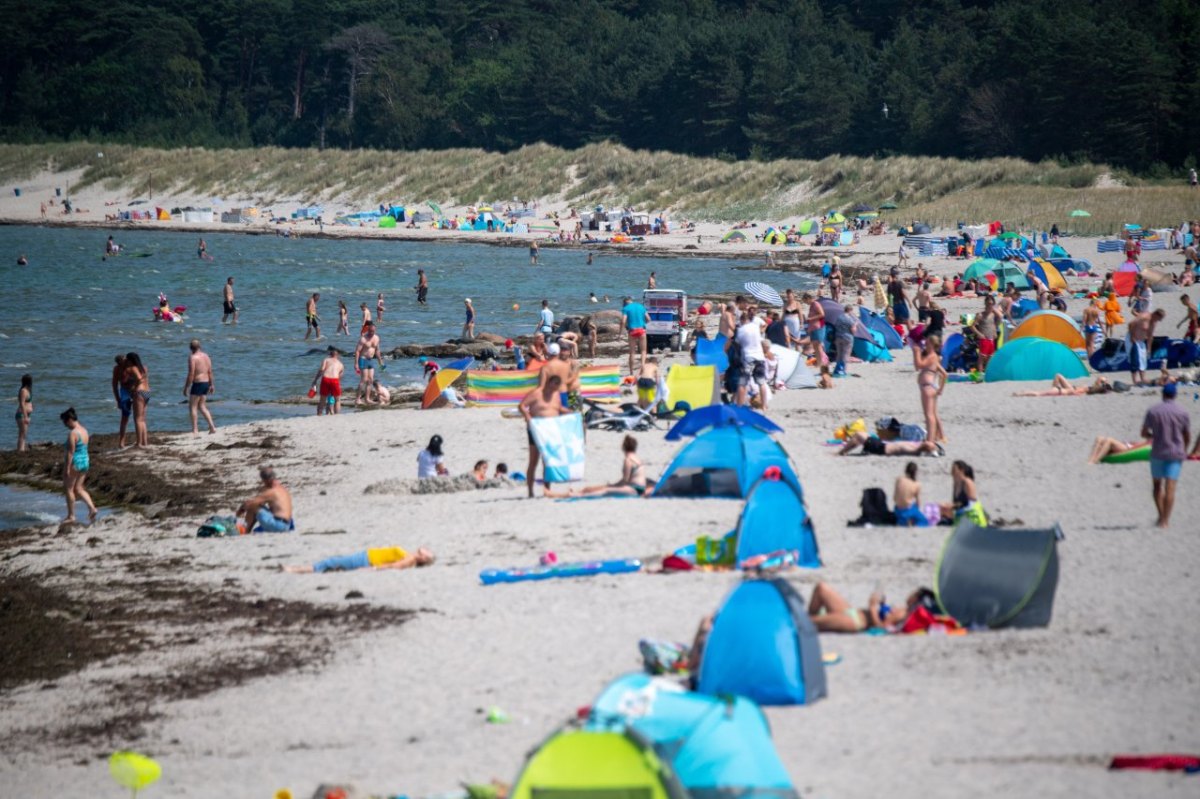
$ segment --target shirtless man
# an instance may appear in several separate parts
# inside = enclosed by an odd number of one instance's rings
[[[361,400],[370,401],[370,393],[375,381],[375,369],[379,367],[380,340],[376,332],[374,322],[366,322],[354,352],[355,370],[360,376],[360,381],[356,396],[355,405]],[[375,401],[379,404],[379,396],[377,392]]]
[[[920,323],[925,324],[929,321],[929,316],[930,304],[932,301],[932,295],[930,291],[928,282],[921,280],[918,283],[918,290],[916,295],[915,302],[918,312],[918,319]]]
[[[366,331],[366,327],[372,320],[372,316],[367,304],[364,301],[360,306],[362,316],[360,330],[360,334]]]
[[[233,286],[234,282],[234,277],[228,277],[225,285],[223,289],[223,310],[222,323],[225,324],[232,315],[232,323],[236,325],[238,321],[238,310],[236,306]]]
[[[985,299],[984,310],[978,314],[972,326],[978,337],[978,344],[979,360],[978,369],[981,373],[986,370],[987,365],[996,350],[1000,326],[1004,321],[995,307],[995,298],[989,294]]]
[[[208,396],[214,392],[213,370],[210,357],[202,351],[199,339],[191,339],[189,346],[191,353],[188,360],[188,369],[183,391],[184,396],[188,399],[190,420],[193,436],[198,435],[198,415],[203,415],[208,425],[210,434],[215,433],[215,426],[206,401]]]
[[[549,360],[550,357],[546,343],[544,334],[536,332],[531,343],[528,355],[530,359],[543,360]]]
[[[637,399],[637,406],[646,410],[652,406],[657,395],[659,369],[657,357],[651,356],[643,362],[636,381]]]
[[[1145,377],[1145,371],[1148,367],[1148,356],[1150,344],[1153,338],[1155,327],[1165,316],[1165,310],[1157,309],[1151,314],[1139,314],[1129,323],[1128,328],[1125,348],[1130,364],[1130,369],[1133,385],[1138,386],[1146,384]]]
[[[539,372],[539,386],[543,385],[552,377],[557,376],[561,382],[560,400],[569,411],[582,411],[582,402],[580,396],[581,387],[580,368],[570,349],[555,342],[546,348],[550,358]]]
[[[340,413],[340,398],[342,393],[341,380],[344,370],[344,365],[340,359],[340,355],[336,347],[330,345],[327,356],[322,362],[313,380],[313,388],[319,388],[319,400],[317,408],[317,415],[327,415]]]
[[[1200,312],[1197,308],[1195,302],[1186,294],[1182,294],[1180,298],[1185,308],[1185,318],[1178,323],[1177,328],[1187,324],[1186,340],[1195,342],[1200,331]]]
[[[552,374],[538,387],[528,393],[519,405],[519,410],[527,424],[527,432],[529,456],[527,472],[527,482],[528,498],[534,498],[535,471],[539,461],[540,455],[531,431],[530,423],[533,418],[553,417],[571,412],[562,406],[560,391],[563,384],[561,378],[556,374]],[[546,488],[551,487],[547,483]]]
[[[1096,302],[1091,302],[1084,308],[1082,316],[1082,332],[1084,336],[1087,353],[1089,357],[1093,354],[1097,344],[1097,339],[1103,340],[1102,333],[1101,308]]]
[[[718,334],[725,337],[727,340],[732,339],[737,327],[737,315],[731,303],[726,303],[722,305],[720,314]]]
[[[290,493],[278,480],[274,471],[270,466],[262,466],[259,471],[262,489],[258,494],[244,502],[237,510],[236,515],[245,517],[244,527],[239,524],[239,532],[244,534],[253,532],[256,524],[261,527],[261,532],[272,533],[288,531],[292,524],[293,505]]]
[[[317,308],[317,303],[320,298],[319,293],[313,293],[306,304],[306,329],[305,340],[308,340],[310,335],[315,332],[315,340],[320,340],[319,319]]]
[[[426,301],[428,290],[428,280],[423,269],[418,269],[418,283],[414,288],[417,293],[417,300],[420,305],[427,305]]]

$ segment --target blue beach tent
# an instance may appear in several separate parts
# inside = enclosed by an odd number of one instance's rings
[[[784,551],[793,553],[796,557],[796,565],[807,568],[819,568],[821,564],[815,532],[800,491],[786,481],[761,477],[751,489],[742,510],[736,530],[737,538],[736,560],[739,564],[747,558]]]
[[[1038,337],[1023,337],[1008,341],[999,348],[988,364],[985,376],[985,382],[1016,380],[1025,381],[1052,380],[1056,374],[1061,374],[1068,379],[1086,378],[1089,373],[1087,366],[1070,348],[1056,341]]]
[[[594,702],[584,730],[592,731],[627,729],[649,744],[660,759],[669,765],[690,799],[721,799],[726,796],[741,799],[795,799],[797,795],[792,782],[775,749],[765,717],[759,707],[747,699],[734,696],[716,697],[684,690],[676,681],[636,672],[617,678],[603,690]]]
[[[862,338],[855,338],[852,347],[852,354],[867,363],[890,362],[894,359],[885,344],[885,338],[882,333],[872,329],[869,332],[873,340],[869,341]]]
[[[752,427],[728,426],[711,429],[692,440],[679,451],[663,473],[653,492],[653,497],[672,497],[701,498],[705,497],[744,498],[766,469],[773,466],[779,467],[785,480],[801,492],[799,480],[784,448],[766,433]]]
[[[882,334],[884,346],[889,350],[904,349],[904,343],[897,331],[888,323],[886,317],[863,306],[859,307],[859,320],[870,332]]]
[[[728,369],[729,363],[725,348],[727,338],[719,334],[712,339],[697,339],[695,349],[695,363],[698,367],[711,365],[715,367],[718,374],[724,373]]]
[[[780,579],[760,580],[744,581],[727,596],[716,615],[703,652],[698,679],[698,691],[716,696],[732,695],[746,697],[764,705],[810,704],[828,695],[819,638],[800,596],[790,584]]]

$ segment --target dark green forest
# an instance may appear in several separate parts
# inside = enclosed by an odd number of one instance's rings
[[[719,0],[440,0],[436,2],[353,0],[103,0],[3,1],[7,38],[0,65],[0,138],[12,142],[81,138],[162,146],[301,146],[398,149],[468,147],[504,150],[540,140],[567,148],[608,139],[634,147],[731,158],[822,157],[834,153],[869,155],[1009,156],[1101,161],[1155,175],[1191,165],[1200,136],[1200,1],[1181,0],[1134,3],[1111,0],[777,0],[726,2]]]

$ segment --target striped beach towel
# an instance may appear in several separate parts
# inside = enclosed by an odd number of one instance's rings
[[[519,404],[524,397],[538,385],[538,370],[506,371],[468,370],[466,400],[470,406],[510,406]],[[596,401],[615,401],[621,397],[619,364],[585,367],[581,372],[581,394],[584,398]]]

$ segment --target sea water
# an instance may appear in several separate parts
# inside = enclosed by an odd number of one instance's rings
[[[274,403],[306,392],[321,359],[313,350],[331,343],[352,351],[360,325],[359,304],[366,302],[374,318],[377,293],[385,294],[386,310],[378,331],[385,351],[403,343],[439,343],[459,336],[464,320],[464,298],[470,297],[477,312],[476,330],[508,337],[534,332],[542,298],[549,299],[556,316],[619,308],[623,294],[639,296],[651,271],[657,272],[657,286],[696,293],[738,290],[748,278],[771,282],[779,289],[812,285],[805,275],[737,271],[748,262],[711,258],[648,258],[596,253],[589,267],[586,250],[543,248],[538,267],[530,266],[527,248],[464,243],[432,243],[362,239],[283,238],[269,235],[204,234],[212,261],[197,257],[198,234],[156,231],[0,227],[0,396],[5,397],[9,422],[0,433],[0,447],[14,447],[16,431],[12,417],[21,374],[33,374],[35,408],[30,441],[65,439],[57,414],[71,405],[92,433],[115,432],[119,419],[110,388],[115,354],[137,351],[148,368],[153,393],[148,418],[151,430],[183,430],[190,426],[184,394],[189,339],[199,338],[214,362],[216,392],[210,406],[218,425],[313,412],[310,407]],[[422,371],[414,358],[389,361],[381,380],[387,386],[417,385]],[[305,302],[312,292],[319,292],[322,342],[305,341]],[[237,326],[221,324],[223,285],[232,275],[240,317]],[[161,291],[173,306],[186,306],[183,323],[160,323],[152,317]],[[350,337],[336,335],[339,298],[349,307]],[[424,269],[429,281],[428,305],[416,304],[417,269]],[[124,254],[104,260],[105,242],[110,231]],[[611,297],[608,303],[590,304],[588,292]],[[348,358],[346,387],[357,384]],[[28,266],[15,266],[19,254],[28,258]]]

